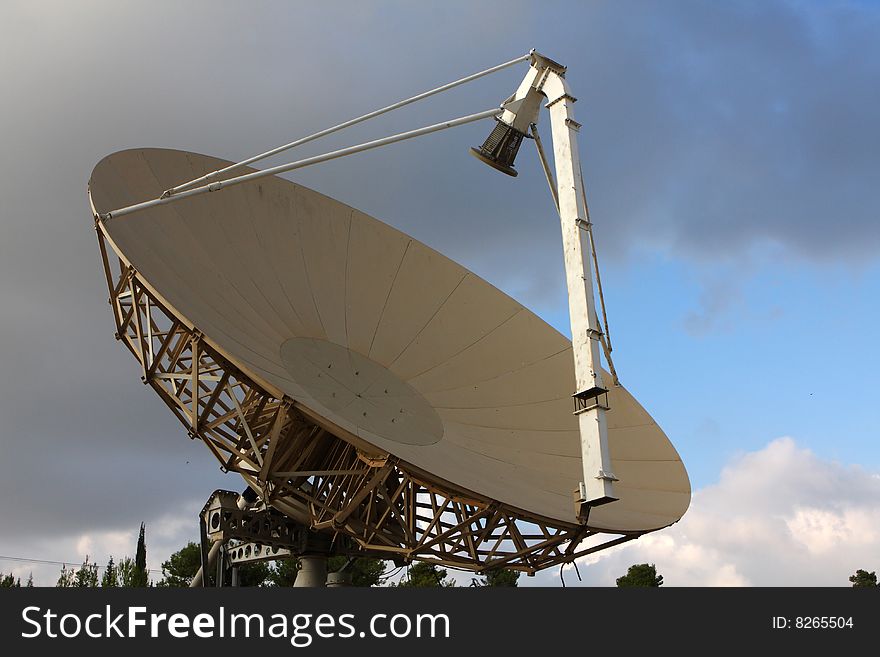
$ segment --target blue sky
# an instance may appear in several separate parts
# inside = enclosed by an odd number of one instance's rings
[[[620,378],[659,422],[682,454],[697,493],[692,511],[664,539],[608,559],[592,583],[613,583],[612,570],[630,559],[672,558],[684,545],[694,554],[694,568],[676,571],[678,583],[768,583],[769,559],[716,543],[705,519],[738,513],[729,482],[748,481],[767,498],[797,480],[772,526],[804,552],[803,567],[771,581],[786,585],[837,561],[843,571],[879,567],[880,537],[874,534],[880,464],[877,326],[880,291],[880,127],[880,5],[873,2],[469,2],[191,2],[95,2],[7,2],[0,26],[0,77],[5,87],[0,119],[8,129],[0,167],[0,428],[0,509],[19,534],[0,538],[0,553],[63,560],[131,551],[140,520],[153,527],[155,563],[192,537],[192,516],[214,488],[240,486],[219,473],[204,448],[187,440],[162,403],[139,383],[130,356],[114,340],[84,189],[93,165],[109,152],[137,146],[176,147],[236,160],[524,53],[533,47],[568,65],[581,131],[580,145]],[[489,125],[477,124],[304,170],[292,178],[382,219],[464,264],[569,333],[558,225],[533,148],[523,147],[515,181],[482,167],[465,152],[483,140]],[[331,138],[296,155],[303,156],[493,107],[513,91],[524,70],[513,69]],[[830,483],[820,494],[794,472],[799,467]],[[742,522],[759,525],[770,513],[757,501]],[[730,575],[719,581],[705,574],[714,570]]]
[[[641,399],[650,399],[652,413],[674,440],[686,462],[695,488],[713,482],[721,466],[737,452],[751,451],[779,436],[791,434],[821,457],[878,469],[880,452],[876,439],[880,409],[876,376],[880,359],[871,344],[879,314],[876,299],[880,297],[880,269],[876,265],[855,269],[844,266],[809,266],[769,256],[753,268],[705,267],[700,270],[653,253],[630,264],[625,272],[611,268],[606,278],[617,348],[616,363],[625,382]]]

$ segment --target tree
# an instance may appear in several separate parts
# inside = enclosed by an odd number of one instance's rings
[[[80,567],[75,570],[72,568],[68,569],[63,563],[61,573],[55,587],[70,588],[92,588],[98,586],[98,566],[89,562],[89,556],[87,555]]]
[[[0,588],[20,588],[21,586],[20,578],[16,579],[14,575],[11,573],[7,575],[0,576]]]
[[[479,584],[483,586],[500,587],[518,587],[519,572],[507,569],[493,569],[486,572],[484,578]]]
[[[26,588],[33,588],[34,586],[33,577],[32,573],[30,573],[26,584]]]
[[[98,586],[98,568],[97,564],[89,563],[88,554],[83,563],[77,571],[74,577],[74,582],[73,586],[77,588],[93,588]]]
[[[72,587],[72,583],[74,575],[73,571],[67,569],[66,564],[62,564],[61,574],[60,572],[59,578],[56,583],[56,587],[61,587],[65,588]]]
[[[418,562],[410,568],[406,577],[396,584],[390,584],[390,586],[405,587],[451,587],[455,586],[455,582],[452,578],[447,579],[447,570],[438,568],[435,564],[428,562]]]
[[[297,558],[288,558],[275,561],[270,577],[273,586],[280,587],[293,587],[299,568],[299,563]]]
[[[119,561],[117,569],[119,586],[129,588],[142,586],[139,582],[142,580],[136,570],[135,560],[130,557],[125,557]]]
[[[860,569],[858,569],[855,574],[849,577],[849,580],[854,588],[859,587],[878,587],[878,580],[876,572],[870,572]]]
[[[194,577],[201,565],[201,552],[199,544],[191,541],[185,546],[171,555],[169,559],[162,563],[162,570],[163,578],[157,585],[163,587],[189,587]]]
[[[382,577],[385,573],[385,566],[384,562],[378,559],[366,558],[357,558],[349,564],[349,558],[344,556],[335,556],[328,559],[328,572],[335,572],[345,567],[345,572],[351,573],[351,585],[355,587],[369,587],[378,586],[382,581]]]
[[[239,586],[244,587],[261,587],[272,586],[273,582],[272,575],[272,570],[267,562],[263,561],[243,564],[239,567]]]
[[[149,577],[147,569],[145,535],[145,525],[142,521],[140,529],[134,564],[134,571],[132,574],[130,587],[145,587],[149,586]]]
[[[101,580],[101,587],[106,588],[119,587],[119,580],[117,567],[112,556],[110,557]]]
[[[626,575],[619,578],[616,581],[618,587],[658,587],[663,585],[663,575],[657,575],[655,564],[637,564],[629,567]]]

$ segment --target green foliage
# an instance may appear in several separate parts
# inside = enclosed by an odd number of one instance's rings
[[[87,556],[79,568],[75,570],[72,568],[68,569],[66,565],[62,565],[62,571],[55,587],[70,588],[92,588],[98,586],[98,566],[89,562],[89,557]]]
[[[117,569],[119,586],[128,588],[139,587],[140,577],[136,572],[135,560],[130,557],[126,557],[120,560]]]
[[[272,570],[267,562],[253,562],[239,566],[239,586],[244,587],[264,587],[273,585],[272,574]]]
[[[169,559],[162,563],[162,570],[163,578],[159,581],[158,586],[163,587],[183,588],[189,587],[201,564],[201,552],[199,544],[190,541],[186,546],[171,555]]]
[[[355,587],[369,587],[378,586],[382,581],[382,577],[385,573],[385,564],[382,560],[367,558],[357,558],[346,567],[346,572],[350,573],[352,578],[351,585]],[[331,557],[328,561],[328,572],[335,572],[344,567],[348,562],[349,558],[344,556]]]
[[[32,573],[30,574],[26,584],[26,588],[33,588],[34,586],[33,577]]]
[[[131,578],[131,587],[145,587],[149,586],[149,577],[147,569],[146,554],[145,531],[145,526],[142,521],[140,529],[134,565],[134,571]]]
[[[84,562],[76,572],[73,585],[77,588],[92,588],[97,587],[99,583],[98,574],[98,565],[89,563],[89,558],[87,555]]]
[[[507,569],[494,569],[486,572],[483,579],[479,582],[483,586],[500,587],[518,587],[519,572]]]
[[[618,587],[658,587],[663,585],[663,575],[657,575],[655,564],[637,564],[629,567],[626,575],[619,578],[616,581]]]
[[[858,569],[855,574],[849,577],[849,581],[851,582],[853,587],[878,587],[878,580],[876,572],[870,572],[860,569]]]
[[[406,577],[396,584],[392,583],[388,586],[407,587],[451,587],[455,586],[455,582],[452,578],[447,579],[447,570],[438,568],[436,565],[429,562],[418,562],[410,567]]]
[[[108,563],[104,570],[104,573],[101,579],[101,587],[106,588],[119,587],[119,579],[117,567],[112,556],[110,556]]]
[[[0,576],[0,588],[21,588],[21,583],[20,578],[16,579],[12,573]],[[32,583],[32,577],[31,580]]]
[[[72,570],[68,570],[66,564],[63,564],[59,578],[56,583],[56,587],[67,588],[72,587],[72,582],[74,577],[74,573]]]
[[[274,563],[270,577],[273,586],[280,587],[293,587],[297,574],[299,568],[299,564],[297,558],[289,558],[287,559],[279,560]]]

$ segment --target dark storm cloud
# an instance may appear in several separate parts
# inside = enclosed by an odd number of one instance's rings
[[[48,523],[96,528],[125,526],[237,481],[221,479],[207,451],[188,440],[156,396],[140,384],[132,358],[112,338],[111,320],[84,188],[93,164],[110,152],[136,146],[165,146],[238,159],[523,53],[533,46],[568,64],[582,129],[584,172],[603,255],[623,261],[633,248],[656,248],[694,260],[735,259],[770,241],[805,259],[872,258],[880,244],[877,217],[880,41],[877,10],[869,6],[771,3],[433,3],[414,7],[407,3],[303,3],[25,3],[4,4],[0,33],[3,145],[0,163],[0,507],[4,521],[15,522],[21,535],[45,536]],[[480,143],[491,126],[486,122],[303,171],[294,178],[390,222],[456,259],[538,311],[551,311],[563,297],[558,228],[531,144],[524,145],[516,181],[496,174],[466,155],[466,147]],[[492,107],[514,90],[523,69],[516,69],[330,139],[321,148],[336,147]],[[702,331],[707,317],[696,315],[693,328]]]
[[[594,157],[587,166],[596,209],[622,231],[610,231],[621,249],[645,239],[692,256],[735,258],[754,246],[770,242],[782,245],[795,255],[823,260],[874,257],[880,242],[877,201],[873,192],[880,182],[880,132],[876,128],[876,109],[880,103],[880,14],[875,7],[824,3],[678,3],[655,4],[624,15],[606,12],[588,28],[592,36],[587,71],[578,77],[589,92],[586,140]]]

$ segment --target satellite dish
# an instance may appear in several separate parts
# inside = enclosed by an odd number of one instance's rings
[[[599,532],[623,533],[625,539],[668,526],[681,518],[690,503],[690,482],[679,455],[659,426],[626,389],[618,384],[608,390],[608,440],[619,501],[592,509],[586,527],[579,525],[571,493],[583,478],[577,418],[571,413],[574,376],[570,341],[526,308],[467,269],[411,237],[347,205],[285,179],[271,178],[96,223],[119,336],[141,362],[142,375],[188,428],[210,448],[225,469],[237,471],[272,506],[313,527],[348,533],[366,547],[378,547],[414,558],[429,556],[454,567],[480,569],[493,562],[531,571],[566,560],[566,543]],[[231,164],[205,155],[166,149],[135,149],[109,155],[94,168],[89,185],[92,208],[98,214],[157,196],[180,181],[195,178]]]

